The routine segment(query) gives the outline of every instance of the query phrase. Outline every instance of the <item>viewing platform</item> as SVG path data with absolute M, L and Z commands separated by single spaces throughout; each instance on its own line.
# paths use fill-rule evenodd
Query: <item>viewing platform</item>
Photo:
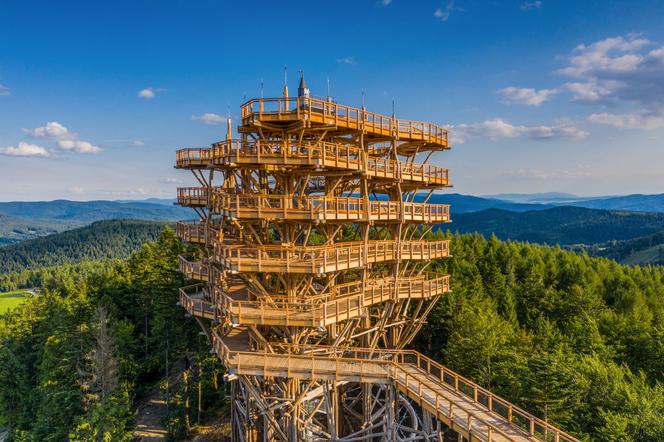
M 399 390 L 469 441 L 494 442 L 579 442 L 576 438 L 534 416 L 416 351 L 369 349 L 355 347 L 345 348 L 312 345 L 308 346 L 284 345 L 274 351 L 252 349 L 248 332 L 243 326 L 231 330 L 227 336 L 221 336 L 216 330 L 212 335 L 213 348 L 230 372 L 237 375 L 310 379 L 322 379 L 339 382 L 353 382 L 377 384 L 395 382 Z
M 400 222 L 425 223 L 444 223 L 450 221 L 449 205 L 409 202 L 369 200 L 353 197 L 298 196 L 247 194 L 231 194 L 220 191 L 213 191 L 211 201 L 212 212 L 231 218 L 240 219 L 278 219 L 314 222 L 333 222 L 337 221 L 348 222 Z
M 419 122 L 388 117 L 359 108 L 339 104 L 335 102 L 302 96 L 290 98 L 270 98 L 252 99 L 241 106 L 242 118 L 242 124 L 251 128 L 260 127 L 265 127 L 277 129 L 286 125 L 290 125 L 289 129 L 293 131 L 293 122 L 304 128 L 311 128 L 317 126 L 324 126 L 339 131 L 359 131 L 379 139 L 389 140 L 393 139 L 406 142 L 403 148 L 416 146 L 421 149 L 440 150 L 448 148 L 448 132 L 443 128 L 431 123 Z
M 180 255 L 178 266 L 178 270 L 182 273 L 189 279 L 197 280 L 201 281 L 210 282 L 210 267 L 207 263 L 199 261 L 189 261 Z
M 226 243 L 214 240 L 214 258 L 216 262 L 232 272 L 279 272 L 320 274 L 363 267 L 372 263 L 399 260 L 430 260 L 449 256 L 449 240 L 421 241 L 402 241 L 400 248 L 395 240 L 369 240 L 367 245 L 359 241 L 335 243 L 327 246 L 302 246 L 274 245 L 252 246 Z
M 194 220 L 192 221 L 181 221 L 176 223 L 176 234 L 182 241 L 197 244 L 206 244 L 207 232 L 207 224 L 198 220 Z
M 434 165 L 407 161 L 399 161 L 390 158 L 367 155 L 362 149 L 337 143 L 325 142 L 304 142 L 296 143 L 290 142 L 286 145 L 278 142 L 248 142 L 244 143 L 240 140 L 228 140 L 216 143 L 210 148 L 189 148 L 181 149 L 176 152 L 176 168 L 188 169 L 214 168 L 243 166 L 258 169 L 282 168 L 311 170 L 345 171 L 364 174 L 370 178 L 401 181 L 405 183 L 417 183 L 419 188 L 444 187 L 449 185 L 449 172 L 447 168 Z
M 207 187 L 201 187 L 186 187 L 177 189 L 177 195 L 176 204 L 184 207 L 201 208 L 208 206 L 208 191 Z

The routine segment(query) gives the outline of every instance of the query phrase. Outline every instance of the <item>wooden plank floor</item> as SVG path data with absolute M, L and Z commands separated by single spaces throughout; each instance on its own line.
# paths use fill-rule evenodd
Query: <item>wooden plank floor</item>
M 400 364 L 395 380 L 399 389 L 409 397 L 431 412 L 437 415 L 439 419 L 469 439 L 475 440 L 488 441 L 488 423 L 492 428 L 492 442 L 499 442 L 513 441 L 518 442 L 529 442 L 541 440 L 527 434 L 515 425 L 511 424 L 503 417 L 489 411 L 487 407 L 475 402 L 469 397 L 454 390 L 412 364 Z M 442 396 L 445 400 L 438 399 L 438 407 L 436 407 L 437 396 Z M 449 403 L 453 403 L 451 420 Z M 471 417 L 469 434 L 468 429 L 469 415 Z

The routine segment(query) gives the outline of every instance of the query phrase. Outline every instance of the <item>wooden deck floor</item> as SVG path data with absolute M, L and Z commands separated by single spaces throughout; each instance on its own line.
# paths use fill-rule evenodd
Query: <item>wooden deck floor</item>
M 472 442 L 532 442 L 536 441 L 579 442 L 575 438 L 512 405 L 448 369 L 413 351 L 368 350 L 355 348 L 335 350 L 329 347 L 313 346 L 305 353 L 301 347 L 295 347 L 296 352 L 272 353 L 251 350 L 246 329 L 238 327 L 224 338 L 213 332 L 213 347 L 231 373 L 259 376 L 287 377 L 307 379 L 313 378 L 340 381 L 380 383 L 394 382 L 400 391 Z M 439 375 L 431 368 L 439 370 Z

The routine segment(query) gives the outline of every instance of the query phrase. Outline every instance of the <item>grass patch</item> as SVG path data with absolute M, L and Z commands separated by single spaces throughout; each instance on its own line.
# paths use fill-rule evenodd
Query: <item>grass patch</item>
M 6 312 L 15 308 L 24 302 L 29 294 L 24 291 L 18 290 L 2 293 L 0 293 L 0 314 L 6 313 Z

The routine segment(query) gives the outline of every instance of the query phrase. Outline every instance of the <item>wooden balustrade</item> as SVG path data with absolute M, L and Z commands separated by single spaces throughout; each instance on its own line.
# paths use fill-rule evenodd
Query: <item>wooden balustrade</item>
M 176 168 L 208 168 L 211 164 L 212 156 L 212 152 L 210 148 L 188 148 L 184 149 L 176 150 Z
M 186 187 L 182 188 L 177 188 L 177 204 L 184 206 L 191 207 L 204 207 L 208 205 L 208 187 Z
M 271 218 L 316 221 L 400 221 L 434 223 L 449 222 L 449 205 L 412 202 L 363 200 L 363 198 L 351 197 L 303 196 L 252 194 L 233 194 L 220 191 L 213 191 L 211 199 L 212 211 L 232 218 L 249 219 Z
M 247 337 L 237 336 L 229 340 L 214 331 L 213 336 L 213 347 L 226 366 L 233 372 L 240 374 L 377 383 L 395 382 L 398 388 L 421 406 L 427 409 L 452 428 L 467 437 L 472 434 L 473 440 L 492 441 L 534 441 L 579 442 L 575 438 L 552 425 L 530 414 L 442 365 L 412 350 L 388 350 L 351 347 L 343 348 L 329 346 L 284 344 L 270 352 L 266 349 L 256 350 L 249 347 Z M 509 410 L 505 414 L 500 410 Z
M 191 315 L 208 319 L 216 319 L 216 311 L 214 306 L 207 298 L 207 293 L 204 285 L 196 284 L 179 289 L 179 301 L 181 306 Z
M 378 240 L 370 240 L 367 244 L 357 241 L 336 243 L 323 246 L 301 246 L 279 245 L 252 246 L 214 241 L 214 259 L 231 271 L 262 272 L 283 272 L 320 274 L 335 271 L 356 268 L 372 263 L 402 259 L 417 260 L 428 260 L 449 256 L 449 240 L 423 241 L 402 241 L 400 249 L 397 242 L 393 240 L 382 241 Z
M 304 121 L 309 124 L 328 124 L 338 127 L 361 131 L 378 136 L 393 138 L 404 141 L 420 141 L 426 143 L 426 148 L 448 148 L 448 132 L 441 127 L 430 123 L 418 122 L 390 117 L 330 101 L 307 97 L 299 97 L 287 98 L 278 98 L 253 99 L 241 105 L 243 125 L 251 126 L 255 121 L 274 122 Z
M 198 261 L 187 261 L 184 257 L 180 256 L 178 266 L 179 271 L 184 274 L 187 278 L 192 279 L 203 281 L 209 281 L 210 275 L 210 269 L 208 264 Z
M 359 281 L 334 286 L 332 291 L 315 296 L 309 296 L 295 300 L 290 300 L 283 296 L 270 296 L 258 301 L 258 295 L 246 288 L 243 296 L 237 297 L 237 291 L 232 294 L 223 289 L 218 285 L 214 287 L 214 301 L 233 323 L 240 324 L 295 326 L 324 326 L 363 315 L 367 307 L 390 300 L 411 299 L 426 299 L 449 292 L 449 276 L 432 275 L 424 277 L 400 278 L 396 280 L 390 277 L 373 280 L 365 286 Z
M 204 244 L 206 243 L 207 231 L 206 223 L 198 220 L 193 221 L 179 222 L 176 223 L 176 234 L 183 241 L 191 243 Z

